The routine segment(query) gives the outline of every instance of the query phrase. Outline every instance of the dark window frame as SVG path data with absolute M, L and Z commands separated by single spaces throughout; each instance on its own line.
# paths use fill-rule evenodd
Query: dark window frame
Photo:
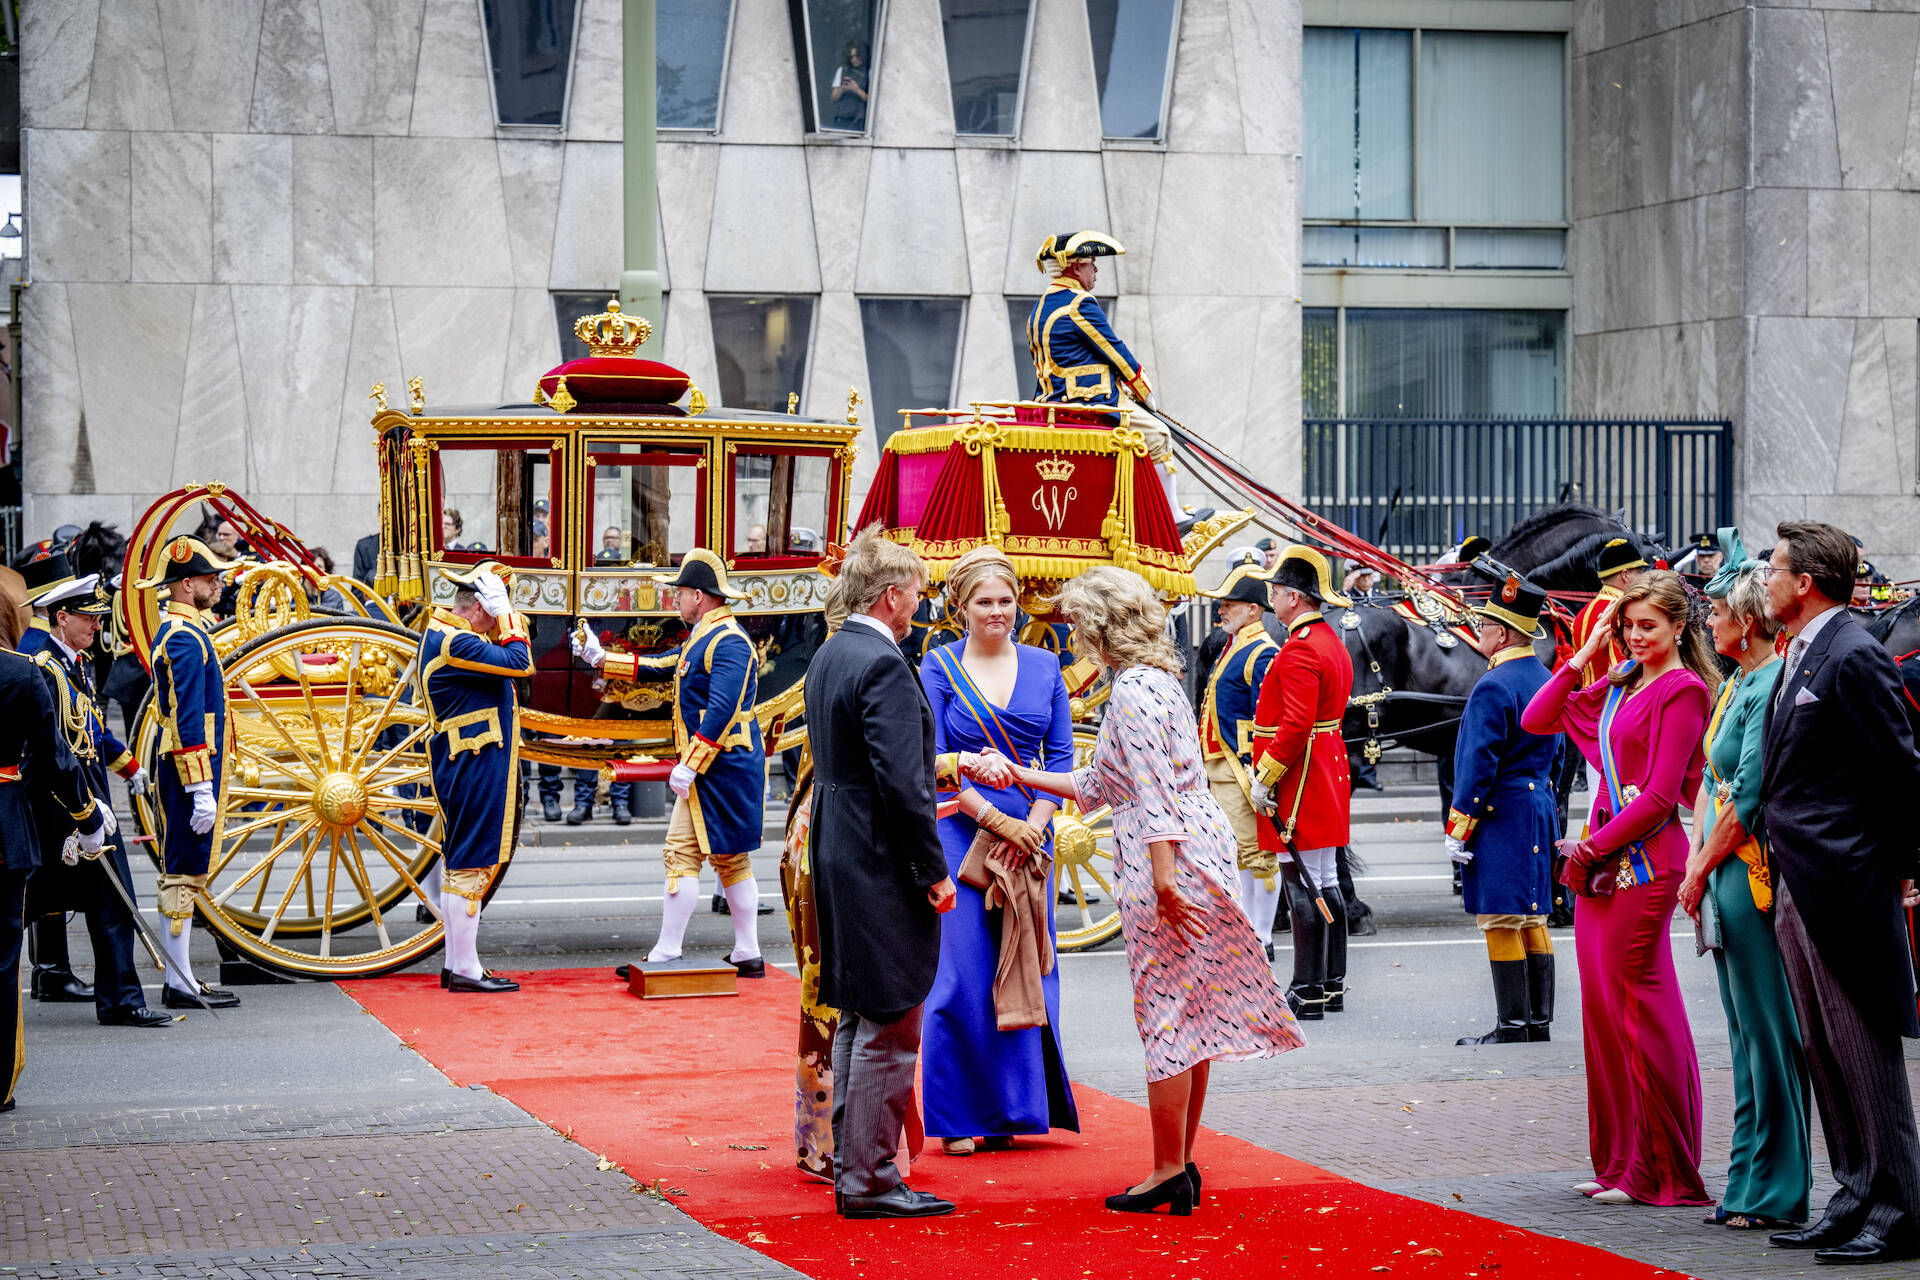
M 487 63 L 487 81 L 494 125 L 497 131 L 506 136 L 564 136 L 569 125 L 584 0 L 555 0 L 555 3 L 573 4 L 571 31 L 567 38 L 567 49 L 563 72 L 563 89 L 556 123 L 509 121 L 502 119 L 498 71 L 495 66 L 493 45 L 489 25 L 489 9 L 495 3 L 515 3 L 515 0 L 480 0 L 482 41 Z

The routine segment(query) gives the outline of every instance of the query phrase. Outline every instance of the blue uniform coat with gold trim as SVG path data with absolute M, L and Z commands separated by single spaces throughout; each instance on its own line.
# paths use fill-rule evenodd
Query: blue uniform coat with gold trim
M 1253 764 L 1254 722 L 1259 693 L 1268 669 L 1279 649 L 1260 621 L 1243 626 L 1214 665 L 1209 676 L 1200 724 L 1204 760 L 1230 758 L 1238 761 L 1237 775 L 1243 787 L 1247 787 Z
M 1553 775 L 1559 738 L 1529 734 L 1521 725 L 1521 713 L 1550 675 L 1531 650 L 1514 649 L 1496 657 L 1496 665 L 1475 683 L 1463 712 L 1454 757 L 1453 809 L 1448 814 L 1447 833 L 1463 840 L 1474 856 L 1463 872 L 1463 902 L 1467 913 L 1530 915 L 1551 911 L 1553 850 L 1560 824 Z
M 1136 399 L 1144 400 L 1150 391 L 1142 366 L 1112 329 L 1098 300 L 1070 277 L 1057 277 L 1036 303 L 1029 317 L 1028 335 L 1040 400 L 1099 406 L 1117 406 L 1119 388 L 1125 386 Z
M 169 602 L 154 641 L 152 660 L 155 705 L 161 721 L 160 757 L 153 781 L 161 812 L 164 870 L 175 875 L 206 874 L 217 828 L 203 835 L 191 831 L 192 796 L 186 787 L 209 781 L 217 798 L 221 790 L 227 706 L 219 660 L 198 610 Z
M 512 840 L 519 737 L 515 680 L 533 674 L 532 650 L 524 635 L 510 634 L 498 645 L 471 630 L 462 618 L 437 609 L 420 642 L 420 683 L 433 728 L 428 749 L 434 789 L 445 818 L 442 861 L 448 870 L 484 869 L 506 861 Z
M 84 656 L 77 662 L 56 644 L 38 653 L 34 661 L 46 674 L 60 718 L 61 733 L 77 763 L 87 792 L 102 805 L 112 804 L 107 770 L 129 759 L 127 749 L 106 726 L 100 714 L 92 664 Z M 87 860 L 71 867 L 60 860 L 65 840 L 79 826 L 63 803 L 50 792 L 35 788 L 32 799 L 35 821 L 42 848 L 42 866 L 29 883 L 28 914 L 89 910 L 116 900 L 108 886 L 101 885 Z M 132 887 L 122 835 L 117 831 L 108 838 L 104 855 L 131 894 Z

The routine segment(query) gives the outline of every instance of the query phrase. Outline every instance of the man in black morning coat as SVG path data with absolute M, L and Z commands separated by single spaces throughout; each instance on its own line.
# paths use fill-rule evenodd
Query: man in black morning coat
M 1892 657 L 1847 614 L 1856 551 L 1847 533 L 1815 521 L 1781 523 L 1768 574 L 1768 610 L 1793 636 L 1766 722 L 1761 787 L 1770 852 L 1780 876 L 1774 924 L 1807 1055 L 1810 1079 L 1838 1188 L 1816 1225 L 1771 1237 L 1777 1247 L 1815 1249 L 1818 1262 L 1880 1262 L 1920 1254 L 1920 1150 L 1901 1040 L 1920 1035 L 1913 970 L 1902 899 L 1915 872 L 1917 838 L 1907 805 L 1920 790 L 1920 759 L 1901 705 L 1900 676 Z
M 823 645 L 808 668 L 804 702 L 815 771 L 810 849 L 821 944 L 820 1002 L 841 1011 L 833 1052 L 836 1208 L 849 1218 L 914 1217 L 952 1212 L 952 1203 L 906 1187 L 894 1160 L 914 1082 L 924 1001 L 936 975 L 940 943 L 940 916 L 956 899 L 937 831 L 933 719 L 919 682 L 897 645 L 908 634 L 926 571 L 917 556 L 871 531 L 853 540 L 835 587 L 850 613 L 842 628 Z

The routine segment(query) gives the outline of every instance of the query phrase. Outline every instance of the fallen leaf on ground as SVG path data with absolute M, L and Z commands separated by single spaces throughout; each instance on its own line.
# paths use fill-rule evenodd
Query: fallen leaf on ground
M 601 1171 L 608 1171 L 613 1169 L 617 1166 L 603 1154 L 599 1159 L 596 1166 Z
M 763 1244 L 767 1243 L 771 1243 L 770 1238 L 765 1234 L 761 1232 L 749 1232 L 745 1239 L 747 1243 Z

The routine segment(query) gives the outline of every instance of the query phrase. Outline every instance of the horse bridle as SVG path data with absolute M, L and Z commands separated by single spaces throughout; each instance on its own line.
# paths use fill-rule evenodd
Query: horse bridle
M 1377 764 L 1384 753 L 1380 736 L 1381 704 L 1394 701 L 1413 702 L 1462 708 L 1462 714 L 1385 737 L 1389 744 L 1398 745 L 1406 734 L 1443 730 L 1458 725 L 1462 719 L 1467 698 L 1463 696 L 1394 690 L 1386 681 L 1365 629 L 1363 625 L 1356 628 L 1369 670 L 1381 687 L 1375 692 L 1349 697 L 1348 708 L 1365 707 L 1367 727 L 1366 734 L 1342 737 L 1346 746 L 1364 742 L 1363 757 L 1369 765 Z

